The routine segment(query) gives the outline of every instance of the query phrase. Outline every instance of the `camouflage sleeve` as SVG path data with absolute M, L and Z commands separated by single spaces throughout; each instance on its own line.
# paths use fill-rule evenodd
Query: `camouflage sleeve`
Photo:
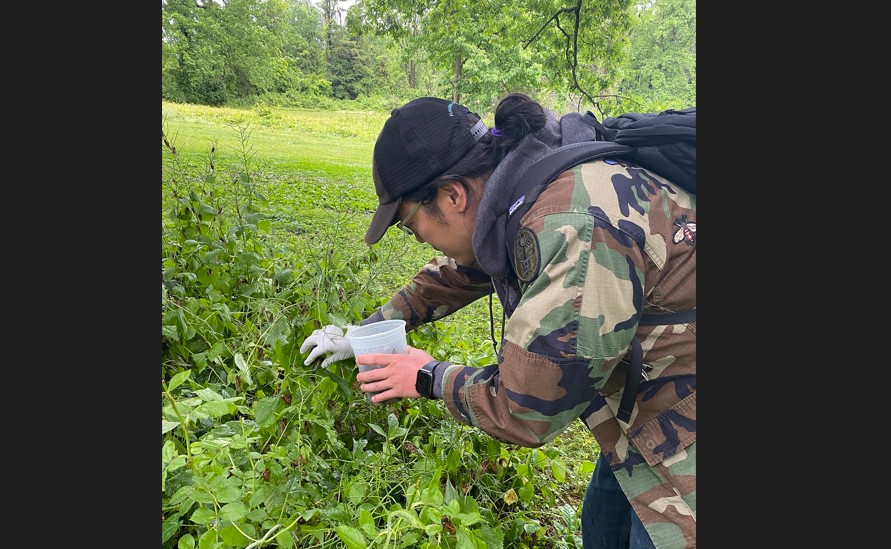
M 665 277 L 667 260 L 671 254 L 666 245 L 674 233 L 671 220 L 690 205 L 685 193 L 678 204 L 666 202 L 667 191 L 647 181 L 638 171 L 597 161 L 566 172 L 549 187 L 524 217 L 522 230 L 534 245 L 539 267 L 521 284 L 522 298 L 507 324 L 497 364 L 481 369 L 450 365 L 443 372 L 443 401 L 457 420 L 480 428 L 499 440 L 535 448 L 552 440 L 574 420 L 590 416 L 605 405 L 604 394 L 620 394 L 623 377 L 616 367 L 627 352 L 632 338 L 637 334 L 639 313 L 656 308 L 680 310 L 695 303 L 695 293 L 675 291 L 674 286 L 690 272 L 673 272 L 674 277 Z M 653 350 L 655 341 L 644 342 L 645 352 Z M 652 196 L 640 192 L 643 184 Z M 695 286 L 695 259 L 691 263 Z
M 490 277 L 481 271 L 459 265 L 453 259 L 443 256 L 434 258 L 424 266 L 411 282 L 401 289 L 385 304 L 369 317 L 362 321 L 362 325 L 388 319 L 406 319 L 406 327 L 409 331 L 422 324 L 438 320 L 447 316 L 478 299 L 486 296 L 494 291 Z

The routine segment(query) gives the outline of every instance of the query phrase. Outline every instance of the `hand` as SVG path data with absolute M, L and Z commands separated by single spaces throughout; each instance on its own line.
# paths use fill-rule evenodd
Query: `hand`
M 312 351 L 303 363 L 308 366 L 318 357 L 326 353 L 332 353 L 322 362 L 320 367 L 325 368 L 334 362 L 347 359 L 354 356 L 353 350 L 343 330 L 335 325 L 328 325 L 314 331 L 311 335 L 306 338 L 300 349 L 301 354 L 312 348 Z M 358 326 L 348 325 L 346 329 L 346 334 L 359 327 Z
M 421 397 L 415 388 L 418 370 L 425 364 L 434 359 L 431 355 L 423 350 L 409 346 L 406 354 L 361 354 L 361 364 L 375 367 L 357 374 L 356 380 L 361 383 L 360 389 L 365 392 L 377 392 L 371 398 L 372 402 L 378 403 L 394 398 L 404 397 L 415 398 Z

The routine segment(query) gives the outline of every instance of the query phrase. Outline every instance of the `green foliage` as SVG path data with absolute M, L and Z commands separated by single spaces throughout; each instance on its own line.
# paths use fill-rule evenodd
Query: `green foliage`
M 295 39 L 292 33 L 292 17 L 307 16 L 312 12 L 293 8 L 287 0 L 228 0 L 224 7 L 212 1 L 200 5 L 182 0 L 168 0 L 162 4 L 162 72 L 168 72 L 176 83 L 175 89 L 167 90 L 172 99 L 180 95 L 190 102 L 221 106 L 234 99 L 242 100 L 266 91 L 282 91 L 295 82 L 301 82 L 302 68 L 314 66 L 312 61 L 304 59 L 300 64 L 301 57 L 311 57 L 319 52 L 311 47 L 310 39 L 318 26 L 306 25 L 302 29 L 310 35 Z
M 621 85 L 622 95 L 637 99 L 627 110 L 641 110 L 656 112 L 669 108 L 681 108 L 696 105 L 696 0 L 656 0 L 640 11 L 638 21 L 632 30 L 630 56 Z
M 329 56 L 329 73 L 332 83 L 332 95 L 338 99 L 356 99 L 360 94 L 370 92 L 377 68 L 376 64 L 368 49 L 364 47 L 364 37 L 349 37 L 341 27 L 337 27 L 335 31 L 331 33 L 332 46 Z
M 570 8 L 556 0 L 530 0 L 520 5 L 511 0 L 493 0 L 485 3 L 464 1 L 429 3 L 412 0 L 358 0 L 353 25 L 386 34 L 415 51 L 425 51 L 438 76 L 437 95 L 454 98 L 475 110 L 490 111 L 499 97 L 510 91 L 523 90 L 535 95 L 550 92 L 579 94 L 583 89 L 592 97 L 613 97 L 620 67 L 626 58 L 632 6 L 630 1 L 588 0 Z
M 371 404 L 355 386 L 355 363 L 348 359 L 322 369 L 304 366 L 299 348 L 304 338 L 321 324 L 355 322 L 369 314 L 414 272 L 429 251 L 394 236 L 368 248 L 361 239 L 375 201 L 366 164 L 382 119 L 357 113 L 289 113 L 270 106 L 246 111 L 166 104 L 162 124 L 162 327 L 161 440 L 162 548 L 213 547 L 581 547 L 578 508 L 597 448 L 582 427 L 563 433 L 573 453 L 566 453 L 560 439 L 540 449 L 516 448 L 455 422 L 439 402 L 407 399 L 380 405 Z M 462 312 L 409 334 L 411 343 L 457 362 L 484 365 L 495 358 L 485 328 L 473 335 L 470 327 L 488 328 L 488 311 L 482 307 L 469 322 Z M 280 161 L 278 148 L 261 155 L 251 146 L 256 135 L 276 143 L 299 131 L 302 142 L 320 139 L 360 140 L 364 162 L 323 165 L 309 174 L 299 168 L 316 147 L 290 148 L 292 159 Z M 195 131 L 204 133 L 201 139 L 178 141 Z M 349 127 L 355 138 L 335 133 Z
M 510 91 L 524 91 L 562 112 L 580 107 L 581 103 L 593 104 L 602 116 L 613 116 L 629 110 L 650 110 L 663 105 L 688 106 L 695 103 L 695 0 L 660 0 L 638 5 L 627 0 L 586 0 L 570 6 L 556 0 L 511 0 L 431 2 L 416 0 L 359 0 L 349 8 L 343 27 L 335 16 L 339 1 L 313 4 L 313 0 L 231 0 L 225 3 L 166 0 L 162 4 L 162 98 L 171 101 L 222 105 L 253 105 L 258 99 L 273 105 L 301 108 L 336 108 L 338 101 L 370 98 L 371 105 L 385 104 L 392 108 L 422 94 L 452 98 L 481 113 L 491 112 L 500 97 Z

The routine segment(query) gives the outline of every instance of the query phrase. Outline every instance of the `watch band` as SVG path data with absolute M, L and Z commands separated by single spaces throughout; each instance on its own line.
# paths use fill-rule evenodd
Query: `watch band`
M 433 360 L 425 364 L 417 373 L 416 383 L 415 387 L 417 392 L 422 396 L 429 398 L 435 398 L 434 392 L 435 374 L 435 368 L 442 362 Z

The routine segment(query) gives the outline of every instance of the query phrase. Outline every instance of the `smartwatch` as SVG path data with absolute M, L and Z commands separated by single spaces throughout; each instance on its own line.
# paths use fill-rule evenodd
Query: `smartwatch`
M 427 398 L 434 398 L 433 392 L 434 382 L 434 374 L 435 368 L 442 362 L 433 360 L 424 365 L 417 373 L 415 388 L 420 395 Z

